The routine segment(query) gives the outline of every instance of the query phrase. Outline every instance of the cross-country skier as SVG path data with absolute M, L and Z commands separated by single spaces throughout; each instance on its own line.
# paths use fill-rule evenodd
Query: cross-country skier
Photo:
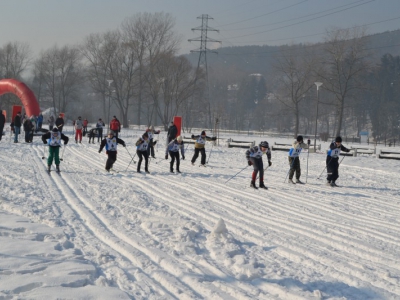
M 169 154 L 171 158 L 170 165 L 170 172 L 172 173 L 174 172 L 173 167 L 176 158 L 176 171 L 181 174 L 179 167 L 180 167 L 180 163 L 179 150 L 181 151 L 182 159 L 183 160 L 185 159 L 184 152 L 184 144 L 183 140 L 181 136 L 178 136 L 177 138 L 173 140 L 167 145 L 166 150 L 165 159 L 168 159 L 168 154 Z
M 59 167 L 60 163 L 59 154 L 59 150 L 61 146 L 61 140 L 65 141 L 64 142 L 64 146 L 68 144 L 69 138 L 66 136 L 55 127 L 50 131 L 42 135 L 42 140 L 44 144 L 48 144 L 49 148 L 49 154 L 47 162 L 49 172 L 51 170 L 51 166 L 54 158 L 55 163 L 57 172 L 61 172 Z
M 87 135 L 89 139 L 89 144 L 90 144 L 92 140 L 93 144 L 95 143 L 94 141 L 96 136 L 97 138 L 98 134 L 98 128 L 92 128 L 87 134 Z
M 294 184 L 296 183 L 300 184 L 304 184 L 304 183 L 300 181 L 301 171 L 300 165 L 300 161 L 299 157 L 301 152 L 303 148 L 308 150 L 308 145 L 303 142 L 303 138 L 300 134 L 294 142 L 293 141 L 292 147 L 289 151 L 289 163 L 290 167 L 289 174 L 289 178 L 288 183 Z M 296 182 L 293 181 L 293 178 L 295 172 L 296 174 Z
M 195 145 L 195 151 L 193 156 L 191 160 L 193 166 L 195 162 L 199 155 L 200 152 L 201 154 L 201 166 L 205 166 L 206 162 L 206 158 L 205 145 L 206 141 L 215 141 L 217 137 L 210 137 L 206 136 L 206 132 L 203 130 L 200 135 L 196 135 L 198 136 L 193 135 L 191 136 L 192 140 L 196 140 Z
M 330 150 L 328 150 L 326 161 L 327 169 L 327 185 L 329 185 L 333 187 L 337 186 L 335 182 L 339 177 L 338 169 L 339 167 L 339 160 L 340 152 L 342 151 L 346 152 L 350 152 L 350 150 L 343 146 L 342 143 L 342 139 L 340 136 L 336 137 L 334 142 L 332 142 L 330 146 Z
M 154 158 L 155 158 L 154 149 L 155 144 L 156 146 L 157 141 L 153 141 L 155 133 L 156 134 L 160 134 L 160 130 L 156 131 L 155 132 L 154 127 L 152 124 L 146 131 L 148 134 L 149 143 L 148 144 L 148 150 L 149 156 L 151 153 L 151 157 Z
M 264 185 L 264 170 L 262 157 L 263 153 L 267 155 L 269 167 L 272 165 L 271 158 L 271 152 L 267 141 L 262 141 L 259 146 L 255 146 L 246 151 L 246 157 L 249 166 L 253 165 L 254 170 L 252 174 L 252 178 L 250 186 L 253 188 L 257 189 L 255 182 L 259 172 L 259 188 L 269 189 Z
M 102 140 L 100 146 L 100 148 L 98 152 L 101 153 L 104 147 L 106 148 L 106 153 L 108 156 L 108 158 L 106 162 L 105 169 L 109 173 L 111 168 L 112 170 L 113 165 L 117 159 L 117 144 L 121 144 L 123 147 L 127 147 L 124 141 L 120 139 L 115 136 L 113 131 L 111 129 L 108 133 L 107 137 Z
M 136 152 L 139 158 L 137 168 L 137 172 L 140 173 L 141 164 L 144 156 L 145 162 L 145 171 L 146 173 L 150 173 L 148 170 L 148 159 L 149 155 L 147 150 L 148 144 L 148 134 L 146 131 L 138 140 L 136 143 L 137 152 Z

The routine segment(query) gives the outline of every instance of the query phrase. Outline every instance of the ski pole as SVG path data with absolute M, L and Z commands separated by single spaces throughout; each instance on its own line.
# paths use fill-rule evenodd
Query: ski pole
M 288 176 L 290 172 L 290 171 L 292 168 L 294 164 L 296 157 L 293 157 L 293 160 L 290 166 L 290 167 L 289 171 L 288 171 L 286 176 L 284 182 L 285 183 Z
M 133 158 L 129 151 L 128 151 L 127 147 L 124 147 L 127 151 L 130 157 Z
M 211 148 L 209 156 L 206 163 L 207 165 L 211 156 L 214 143 L 212 144 L 212 148 Z
M 60 160 L 63 161 L 63 157 L 65 150 L 66 146 L 64 143 L 64 146 L 62 154 Z
M 132 159 L 129 164 L 125 171 L 127 171 L 132 162 L 133 160 L 134 162 L 134 157 L 136 156 L 136 152 L 135 154 L 132 158 Z M 136 163 L 135 161 L 134 163 Z
M 308 166 L 309 152 L 310 148 L 309 150 L 310 146 L 310 139 L 308 139 L 307 144 L 308 144 L 308 148 L 307 161 L 307 167 L 306 178 L 306 182 L 307 184 L 308 172 Z
M 229 181 L 235 177 L 240 173 L 245 170 L 248 166 L 248 164 L 246 167 L 241 170 L 229 179 L 225 182 L 225 184 Z
M 328 162 L 321 173 L 317 178 L 318 179 L 320 179 L 320 177 L 323 173 L 331 161 L 332 160 L 332 156 L 329 162 Z
M 343 157 L 339 163 L 339 166 L 341 164 L 345 157 L 344 155 Z

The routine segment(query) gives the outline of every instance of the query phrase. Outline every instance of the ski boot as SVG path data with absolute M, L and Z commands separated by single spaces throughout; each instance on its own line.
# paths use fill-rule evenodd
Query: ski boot
M 56 165 L 56 171 L 59 172 L 60 172 L 60 168 L 59 165 Z
M 177 173 L 181 173 L 181 172 L 178 168 L 176 171 Z
M 170 173 L 174 173 L 174 172 L 173 168 L 170 168 Z
M 261 189 L 267 189 L 268 191 L 268 187 L 264 185 L 264 182 L 260 182 L 259 187 Z
M 145 168 L 145 172 L 148 174 L 150 174 L 150 173 L 147 168 L 146 170 Z
M 289 177 L 288 182 L 290 184 L 297 184 L 290 178 Z
M 301 179 L 296 179 L 296 183 L 299 184 L 303 184 L 305 183 L 299 180 Z
M 48 165 L 47 171 L 50 172 L 51 170 L 51 165 Z
M 256 188 L 255 181 L 251 181 L 250 187 L 255 189 L 259 189 L 258 188 L 257 186 Z
M 335 181 L 332 181 L 330 184 L 331 187 L 338 187 L 338 185 L 336 185 Z

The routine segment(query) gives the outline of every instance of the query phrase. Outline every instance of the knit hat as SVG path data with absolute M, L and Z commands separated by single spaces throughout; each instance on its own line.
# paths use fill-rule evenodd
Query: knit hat
M 178 142 L 181 142 L 183 140 L 182 137 L 183 136 L 178 136 L 177 139 Z
M 303 136 L 299 135 L 297 138 L 298 143 L 299 142 L 303 141 Z
M 148 138 L 148 133 L 146 131 L 142 136 L 142 138 L 146 138 L 144 137 Z
M 335 142 L 341 143 L 342 142 L 342 138 L 339 136 L 335 138 Z
M 204 130 L 203 130 L 201 133 L 202 136 L 207 134 L 206 133 Z
M 57 127 L 54 127 L 52 130 L 52 132 L 58 132 L 59 131 Z

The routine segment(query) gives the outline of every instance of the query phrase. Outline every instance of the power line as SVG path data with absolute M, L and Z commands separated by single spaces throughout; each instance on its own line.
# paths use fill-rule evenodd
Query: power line
M 287 25 L 263 31 L 250 34 L 243 35 L 231 37 L 228 38 L 238 38 L 250 36 L 273 31 L 280 29 L 289 27 L 300 24 L 308 22 L 314 20 L 319 19 L 326 16 L 331 15 L 357 7 L 363 5 L 367 4 L 376 0 L 370 0 L 370 1 L 363 3 L 344 9 L 334 12 L 317 17 L 313 18 L 303 21 Z
M 333 31 L 327 31 L 323 32 L 301 36 L 289 37 L 291 38 L 272 39 L 259 41 L 241 42 L 236 42 L 239 43 L 262 43 L 273 42 L 278 41 L 291 40 L 299 38 L 309 37 L 316 36 L 328 33 Z M 352 29 L 360 27 L 368 26 L 386 22 L 400 19 L 400 17 L 395 17 L 397 18 L 393 18 L 376 22 L 360 25 L 355 26 L 346 28 L 343 29 Z M 231 44 L 234 46 L 232 43 Z
M 286 7 L 264 14 L 247 19 L 240 21 L 235 22 L 221 25 L 219 26 L 222 27 L 227 26 L 240 23 L 247 22 L 247 21 L 262 17 L 277 12 L 293 7 L 308 1 L 309 0 L 303 0 L 303 1 Z
M 224 31 L 230 31 L 245 30 L 250 29 L 267 26 L 279 24 L 295 20 L 300 19 L 301 19 L 315 15 L 316 15 L 330 11 L 344 7 L 355 4 L 355 3 L 364 2 L 364 0 L 358 0 L 358 1 L 351 3 L 339 6 L 325 10 L 317 12 L 317 13 L 310 14 L 299 17 L 286 20 L 278 22 L 271 23 L 260 25 L 249 27 L 240 28 L 234 29 L 228 29 Z

